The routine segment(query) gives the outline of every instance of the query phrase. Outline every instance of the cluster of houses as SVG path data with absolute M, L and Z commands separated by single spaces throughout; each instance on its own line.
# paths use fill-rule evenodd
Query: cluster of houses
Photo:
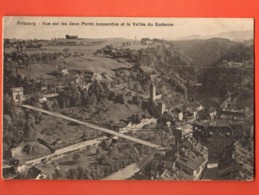
M 193 125 L 193 136 L 198 140 L 205 146 L 208 148 L 209 152 L 209 156 L 210 158 L 219 159 L 226 148 L 232 145 L 236 139 L 238 139 L 242 138 L 242 127 L 241 125 L 221 126 L 209 126 L 197 125 Z
M 221 178 L 233 180 L 253 180 L 254 176 L 254 148 L 253 141 L 251 145 L 251 143 L 246 143 L 243 141 L 235 141 L 235 143 L 226 149 L 223 154 L 221 161 L 219 163 L 219 174 Z
M 120 128 L 119 131 L 121 133 L 127 133 L 131 131 L 133 132 L 136 131 L 141 130 L 144 126 L 152 124 L 156 124 L 157 120 L 158 119 L 156 119 L 152 117 L 153 118 L 145 118 L 141 119 L 139 123 L 134 123 L 131 121 L 124 127 Z
M 197 140 L 190 136 L 188 139 L 178 146 L 177 150 L 172 154 L 166 155 L 161 159 L 156 159 L 151 162 L 150 174 L 152 179 L 163 180 L 198 180 L 200 179 L 207 164 L 208 160 L 208 149 L 200 144 Z

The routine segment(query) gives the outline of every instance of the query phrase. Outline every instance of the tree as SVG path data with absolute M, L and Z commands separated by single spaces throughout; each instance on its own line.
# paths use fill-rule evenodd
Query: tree
M 58 109 L 59 107 L 58 101 L 55 99 L 53 101 L 53 106 L 52 107 L 54 111 Z
M 78 89 L 79 88 L 77 88 L 73 86 L 71 86 L 68 91 L 69 91 L 70 98 L 70 102 L 71 106 L 76 106 L 81 105 L 81 94 Z
M 89 95 L 87 90 L 85 88 L 81 93 L 81 99 L 82 105 L 87 105 L 88 103 L 88 97 Z
M 125 101 L 124 98 L 123 94 L 119 94 L 117 95 L 116 95 L 115 99 L 115 103 L 119 103 L 124 104 Z
M 69 169 L 66 173 L 66 178 L 69 179 L 77 179 L 79 175 L 78 170 L 76 169 Z
M 64 52 L 67 54 L 70 50 L 69 48 L 64 48 L 63 51 Z
M 64 175 L 63 174 L 60 170 L 61 169 L 55 169 L 55 171 L 52 175 L 53 179 L 63 179 Z
M 88 96 L 87 101 L 89 106 L 90 105 L 95 105 L 95 104 L 97 100 L 96 95 L 94 94 L 90 94 L 92 95 Z
M 66 92 L 65 91 L 61 91 L 59 94 L 58 98 L 59 106 L 62 108 L 66 108 L 66 100 L 67 96 L 66 98 Z
M 27 123 L 24 133 L 24 139 L 27 141 L 32 141 L 35 137 L 35 131 L 33 127 L 28 123 Z
M 142 88 L 139 82 L 135 82 L 137 83 L 134 83 L 134 89 L 136 92 L 140 92 L 142 89 Z
M 115 99 L 116 95 L 114 91 L 110 91 L 108 96 L 108 100 L 113 101 Z
M 133 96 L 132 101 L 133 103 L 139 106 L 143 105 L 142 104 L 142 99 L 141 98 L 138 94 L 135 96 Z
M 3 104 L 4 110 L 3 108 L 4 114 L 12 115 L 11 114 L 13 113 L 13 109 L 11 108 L 13 108 L 12 103 L 12 101 L 9 95 L 7 94 L 5 94 L 3 100 Z
M 102 84 L 98 81 L 96 80 L 95 79 L 89 87 L 89 93 L 91 94 L 95 94 L 97 98 L 97 101 L 101 101 L 102 100 L 107 96 L 107 92 L 106 92 L 108 87 L 106 86 L 108 85 Z M 107 89 L 104 89 L 104 85 L 105 87 Z
M 77 161 L 76 162 L 80 159 L 80 155 L 78 153 L 74 153 L 73 156 L 73 161 Z

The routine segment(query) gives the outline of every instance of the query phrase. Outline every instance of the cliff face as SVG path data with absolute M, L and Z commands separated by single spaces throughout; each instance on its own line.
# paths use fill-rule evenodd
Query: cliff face
M 165 45 L 161 44 L 163 45 L 158 45 L 154 47 L 150 48 L 143 49 L 140 51 L 139 64 L 139 65 L 144 66 L 155 66 L 162 65 L 164 61 L 165 62 L 170 66 L 171 65 L 191 65 L 192 63 L 192 59 L 190 58 L 181 51 L 180 50 L 169 45 Z
M 192 59 L 194 64 L 204 66 L 210 66 L 212 65 L 220 59 L 223 55 L 227 53 L 232 46 L 238 44 L 235 42 L 231 41 L 227 39 L 217 38 L 210 38 L 212 39 L 200 40 L 193 40 L 173 41 L 170 43 L 174 45 L 174 46 L 180 49 L 184 52 Z
M 202 97 L 206 98 L 213 97 L 222 100 L 230 94 L 233 94 L 233 103 L 243 105 L 249 105 L 253 98 L 253 48 L 252 42 L 237 42 L 215 38 L 207 40 L 194 40 L 173 42 L 155 42 L 149 47 L 145 47 L 139 50 L 130 51 L 134 57 L 135 61 L 135 65 L 130 71 L 129 75 L 131 75 L 128 80 L 138 81 L 144 90 L 148 84 L 148 79 L 150 74 L 155 74 L 159 77 L 157 84 L 158 88 L 158 92 L 162 94 L 168 101 L 180 103 L 187 100 L 194 100 Z M 203 84 L 199 88 L 195 87 L 197 83 Z M 233 67 L 235 63 L 242 67 Z M 243 100 L 245 96 L 249 100 Z M 175 46 L 179 46 L 180 50 Z M 122 77 L 124 80 L 126 77 Z
M 171 93 L 176 92 L 181 96 L 183 100 L 188 100 L 188 87 L 196 83 L 198 74 L 199 73 L 199 69 L 192 67 L 193 63 L 190 57 L 186 55 L 180 50 L 174 47 L 167 44 L 162 44 L 152 48 L 142 49 L 140 52 L 139 63 L 137 64 L 141 67 L 151 67 L 155 72 L 161 79 L 159 84 L 163 89 L 164 94 L 163 95 Z

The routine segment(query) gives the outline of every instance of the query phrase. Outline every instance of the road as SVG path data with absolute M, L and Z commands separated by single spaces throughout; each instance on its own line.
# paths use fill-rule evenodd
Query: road
M 148 155 L 143 158 L 138 162 L 133 163 L 105 177 L 101 180 L 126 180 L 132 177 L 136 173 L 140 171 L 143 167 L 153 159 L 154 155 L 157 152 L 152 152 L 152 153 Z
M 20 166 L 18 167 L 18 171 L 20 172 L 27 168 L 38 164 L 50 162 L 50 161 L 56 159 L 54 158 L 58 158 L 64 154 L 67 153 L 77 150 L 79 150 L 88 146 L 99 144 L 104 140 L 108 138 L 105 136 L 104 136 L 91 140 L 84 141 L 79 143 L 68 146 L 57 150 L 54 153 L 41 157 L 31 160 L 27 161 Z
M 26 105 L 20 105 L 21 107 L 32 110 L 36 111 L 49 115 L 60 118 L 77 123 L 81 125 L 83 125 L 103 132 L 106 133 L 122 138 L 133 142 L 147 146 L 155 149 L 162 150 L 167 149 L 159 145 L 142 140 L 137 138 L 122 134 L 106 128 L 100 127 L 96 125 L 86 122 L 81 121 L 61 114 L 52 112 L 38 108 L 32 106 Z

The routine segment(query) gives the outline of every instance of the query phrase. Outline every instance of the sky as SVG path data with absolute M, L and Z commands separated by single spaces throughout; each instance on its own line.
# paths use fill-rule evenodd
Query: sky
M 253 31 L 254 23 L 253 19 L 229 18 L 125 18 L 121 17 L 117 18 L 107 17 L 54 17 L 29 17 L 21 16 L 9 17 L 4 17 L 3 28 L 4 26 L 3 37 L 5 38 L 28 39 L 43 39 L 64 38 L 67 34 L 72 35 L 76 35 L 80 38 L 116 38 L 139 39 L 143 38 L 176 39 L 192 35 L 208 36 L 224 32 L 239 31 Z M 119 26 L 97 26 L 96 23 L 113 23 L 119 23 Z M 146 26 L 134 26 L 133 23 L 144 23 Z M 156 26 L 156 23 L 160 24 L 163 23 L 169 24 L 169 26 Z M 79 26 L 69 25 L 70 22 L 79 23 Z M 85 24 L 90 23 L 94 24 L 93 27 Z M 44 22 L 49 23 L 52 25 L 43 25 Z M 67 25 L 61 25 L 61 23 L 67 23 Z M 152 26 L 147 26 L 149 23 L 154 25 Z M 131 24 L 127 27 L 126 23 Z M 59 25 L 54 25 L 53 23 L 57 24 Z

